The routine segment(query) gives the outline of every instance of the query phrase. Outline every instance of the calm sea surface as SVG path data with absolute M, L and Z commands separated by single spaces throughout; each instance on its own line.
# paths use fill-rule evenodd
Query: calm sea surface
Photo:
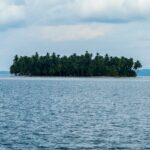
M 108 150 L 116 150 L 121 149 L 130 150 L 139 150 L 150 149 L 150 78 L 122 78 L 118 79 L 108 78 L 34 78 L 9 78 L 0 78 L 0 150 Z

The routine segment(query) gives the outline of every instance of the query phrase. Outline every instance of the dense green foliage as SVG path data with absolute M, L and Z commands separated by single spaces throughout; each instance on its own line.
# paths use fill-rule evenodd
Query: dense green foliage
M 137 69 L 142 67 L 141 63 L 138 61 L 134 62 L 132 58 L 129 59 L 124 57 L 118 58 L 120 57 L 111 57 L 107 54 L 104 56 L 102 56 L 97 53 L 95 57 L 91 54 L 87 52 L 83 55 L 77 56 L 79 55 L 74 54 L 70 56 L 66 56 L 60 57 L 60 55 L 56 55 L 54 52 L 51 56 L 48 52 L 45 56 L 39 56 L 38 53 L 37 53 L 31 57 L 23 56 L 19 57 L 16 55 L 14 59 L 13 64 L 10 68 L 10 72 L 13 74 L 17 75 L 34 76 L 107 76 L 132 77 L 136 76 L 136 71 Z

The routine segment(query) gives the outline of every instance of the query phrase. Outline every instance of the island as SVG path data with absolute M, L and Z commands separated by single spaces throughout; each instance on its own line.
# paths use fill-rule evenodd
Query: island
M 48 53 L 44 56 L 40 56 L 37 52 L 33 55 L 31 57 L 27 56 L 20 56 L 16 55 L 14 58 L 13 63 L 10 68 L 11 75 L 12 74 L 13 74 L 17 76 L 48 76 L 77 77 L 90 77 L 94 76 L 101 77 L 99 76 L 114 77 L 136 77 L 137 75 L 137 70 L 142 67 L 142 65 L 139 60 L 135 61 L 131 58 L 121 57 L 115 57 L 109 56 L 107 53 L 104 57 L 98 53 L 95 55 L 86 51 L 85 54 L 79 55 L 75 53 L 69 56 L 61 56 L 54 53 L 50 54 Z

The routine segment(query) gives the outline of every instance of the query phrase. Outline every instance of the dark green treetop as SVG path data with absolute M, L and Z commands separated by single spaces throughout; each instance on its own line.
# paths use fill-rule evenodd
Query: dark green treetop
M 142 67 L 141 63 L 138 61 L 134 62 L 133 58 L 117 57 L 113 57 L 108 55 L 102 56 L 98 53 L 95 56 L 87 51 L 82 55 L 77 55 L 75 52 L 73 55 L 67 56 L 61 56 L 54 53 L 50 54 L 48 53 L 44 56 L 40 56 L 37 52 L 32 56 L 31 57 L 25 56 L 20 56 L 20 58 L 17 54 L 14 58 L 13 63 L 10 68 L 10 72 L 13 74 L 22 76 L 79 76 L 77 77 L 84 76 L 104 76 L 125 77 L 132 77 L 136 76 L 136 73 L 138 69 Z

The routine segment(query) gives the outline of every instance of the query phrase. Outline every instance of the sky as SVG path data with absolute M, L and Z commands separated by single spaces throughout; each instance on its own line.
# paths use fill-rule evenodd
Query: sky
M 99 52 L 102 55 L 108 54 L 114 56 L 119 56 L 132 57 L 136 60 L 140 60 L 143 65 L 143 68 L 150 68 L 150 0 L 0 0 L 0 70 L 9 70 L 9 68 L 12 63 L 14 55 L 27 55 L 29 56 L 37 52 L 42 55 L 46 54 L 46 52 L 52 53 L 53 52 L 63 55 L 69 55 L 73 53 L 82 54 L 86 51 L 93 53 Z

